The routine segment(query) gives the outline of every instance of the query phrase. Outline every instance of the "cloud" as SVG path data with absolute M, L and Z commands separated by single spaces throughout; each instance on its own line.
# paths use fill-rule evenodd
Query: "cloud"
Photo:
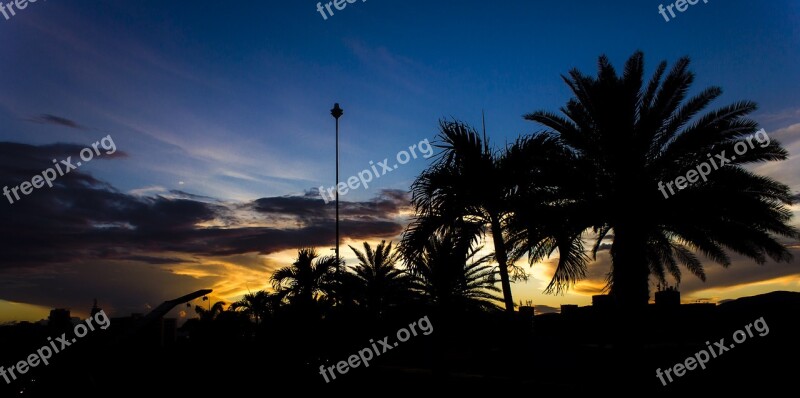
M 187 262 L 187 259 L 162 257 L 139 255 L 121 256 L 119 259 L 124 260 L 128 260 L 136 262 L 141 262 L 151 264 L 183 264 Z
M 31 269 L 24 269 L 11 273 L 0 273 L 0 289 L 3 298 L 18 302 L 29 303 L 48 307 L 67 308 L 71 310 L 74 316 L 87 315 L 94 299 L 98 299 L 100 307 L 113 316 L 126 316 L 133 312 L 146 313 L 151 309 L 146 303 L 158 303 L 181 296 L 193 291 L 211 287 L 220 277 L 195 278 L 191 276 L 176 274 L 167 269 L 155 266 L 145 266 L 130 262 L 115 262 L 91 260 L 59 265 L 48 265 Z
M 40 189 L 12 204 L 4 200 L 0 206 L 0 216 L 7 221 L 0 225 L 0 231 L 6 238 L 4 254 L 0 260 L 0 269 L 61 264 L 93 259 L 116 260 L 134 260 L 151 264 L 171 264 L 179 261 L 169 259 L 157 260 L 161 253 L 171 253 L 210 256 L 223 256 L 247 253 L 268 254 L 306 246 L 326 246 L 334 244 L 335 228 L 334 206 L 309 193 L 299 196 L 266 197 L 247 203 L 229 203 L 180 191 L 171 191 L 151 196 L 142 196 L 143 191 L 135 191 L 137 195 L 120 192 L 111 185 L 77 169 L 57 179 L 53 187 Z M 385 191 L 373 199 L 361 202 L 341 202 L 341 236 L 352 239 L 393 238 L 403 231 L 403 224 L 396 218 L 409 207 L 407 195 L 400 191 Z M 52 160 L 81 147 L 75 145 L 63 144 L 40 146 L 0 143 L 0 185 L 16 186 L 50 165 Z
M 535 305 L 534 310 L 536 315 L 552 313 L 560 313 L 560 308 L 544 305 L 539 304 L 541 305 Z
M 610 250 L 612 248 L 612 244 L 610 243 L 601 243 L 598 248 L 598 252 Z
M 419 94 L 427 92 L 425 85 L 421 83 L 421 76 L 433 76 L 436 72 L 429 68 L 410 58 L 393 53 L 387 48 L 383 46 L 375 47 L 371 47 L 361 41 L 348 39 L 343 42 L 360 63 L 370 71 L 384 77 L 386 80 L 391 81 L 407 90 Z
M 47 124 L 81 130 L 87 130 L 88 128 L 72 120 L 63 117 L 57 116 L 50 114 L 40 114 L 40 115 L 32 117 L 28 120 L 32 122 L 43 124 Z
M 800 118 L 800 109 L 787 109 L 779 112 L 769 113 L 764 113 L 760 115 L 759 119 L 764 122 L 785 122 L 791 120 L 796 120 Z
M 700 281 L 681 265 L 682 281 L 679 287 L 683 298 L 694 300 L 710 297 L 709 295 L 753 284 L 761 284 L 771 280 L 775 286 L 780 282 L 786 282 L 792 278 L 800 280 L 800 245 L 797 241 L 779 237 L 778 241 L 785 245 L 795 258 L 791 263 L 779 263 L 769 260 L 763 265 L 757 264 L 752 260 L 738 254 L 729 252 L 732 264 L 726 268 L 707 259 L 701 254 L 697 254 L 703 264 L 707 278 L 706 282 Z M 611 257 L 608 251 L 598 253 L 597 259 L 589 264 L 586 278 L 575 285 L 569 292 L 587 296 L 606 293 L 607 276 L 611 269 Z M 557 252 L 554 257 L 534 268 L 535 282 L 542 284 L 536 288 L 543 289 L 550 280 L 557 264 L 558 258 Z M 655 280 L 651 278 L 651 299 L 656 289 Z
M 784 148 L 789 152 L 789 158 L 783 161 L 777 161 L 762 163 L 752 166 L 756 173 L 775 179 L 780 182 L 787 185 L 794 191 L 800 190 L 800 174 L 796 171 L 800 169 L 800 123 L 795 123 L 783 128 L 767 132 L 770 138 L 781 143 Z
M 786 263 L 776 263 L 771 260 L 762 265 L 757 264 L 752 260 L 737 254 L 731 254 L 731 264 L 728 268 L 709 262 L 704 263 L 708 281 L 703 282 L 684 271 L 685 276 L 680 288 L 683 293 L 690 294 L 710 289 L 722 289 L 740 285 L 760 282 L 790 276 L 797 276 L 800 271 L 800 247 L 790 247 L 789 250 L 794 257 L 793 261 Z
M 93 298 L 101 298 L 107 308 L 118 314 L 146 311 L 142 303 L 163 301 L 202 288 L 214 288 L 214 294 L 226 299 L 241 294 L 245 285 L 258 289 L 267 279 L 270 270 L 283 265 L 265 255 L 283 256 L 286 252 L 302 247 L 332 247 L 335 241 L 335 208 L 333 203 L 326 204 L 314 190 L 295 196 L 266 197 L 246 202 L 231 202 L 181 191 L 156 188 L 122 192 L 78 168 L 58 178 L 52 188 L 44 187 L 11 204 L 0 195 L 0 236 L 4 237 L 3 254 L 0 258 L 0 299 L 47 306 L 71 307 L 78 313 L 88 309 Z M 402 232 L 405 224 L 403 218 L 411 210 L 408 195 L 404 191 L 386 190 L 370 200 L 341 202 L 341 235 L 344 240 L 393 239 Z M 52 159 L 61 159 L 80 150 L 82 145 L 60 144 L 38 146 L 0 142 L 0 186 L 15 186 L 52 165 Z

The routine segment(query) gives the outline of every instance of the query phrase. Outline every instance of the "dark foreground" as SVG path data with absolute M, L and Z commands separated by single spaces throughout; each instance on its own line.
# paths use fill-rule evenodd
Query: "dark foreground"
M 51 397 L 75 392 L 85 397 L 177 394 L 198 396 L 256 394 L 260 396 L 344 392 L 353 396 L 408 393 L 422 396 L 434 392 L 478 394 L 483 391 L 502 393 L 618 395 L 625 391 L 664 396 L 688 392 L 724 393 L 756 390 L 766 395 L 795 387 L 798 370 L 800 293 L 776 292 L 714 306 L 684 305 L 676 309 L 652 308 L 636 317 L 622 316 L 585 306 L 564 314 L 550 314 L 527 318 L 520 315 L 511 320 L 505 314 L 436 314 L 421 307 L 406 309 L 383 322 L 368 322 L 343 315 L 315 321 L 289 314 L 259 328 L 224 319 L 199 325 L 167 339 L 153 327 L 129 336 L 130 326 L 123 320 L 113 322 L 106 332 L 94 332 L 51 358 L 49 366 L 37 366 L 9 385 L 0 377 L 0 396 Z M 6 369 L 47 343 L 47 336 L 61 336 L 57 331 L 33 324 L 0 328 L 0 364 Z M 406 342 L 398 342 L 397 331 L 427 316 L 428 324 L 415 326 L 416 336 L 409 334 Z M 335 370 L 337 363 L 350 359 L 356 366 L 342 374 Z M 656 372 L 669 369 L 672 382 L 661 382 Z M 365 367 L 361 360 L 368 352 L 373 356 Z M 320 366 L 333 367 L 325 372 L 329 382 L 320 373 Z M 695 368 L 687 371 L 674 366 L 679 363 Z M 705 360 L 705 370 L 698 366 L 698 360 Z M 712 349 L 715 357 L 700 353 Z M 387 336 L 388 347 L 378 343 Z

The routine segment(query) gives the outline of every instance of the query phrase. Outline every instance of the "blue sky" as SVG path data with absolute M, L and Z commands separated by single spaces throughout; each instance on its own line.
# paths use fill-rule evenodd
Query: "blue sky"
M 712 0 L 692 6 L 668 23 L 658 13 L 659 1 L 508 1 L 497 4 L 473 1 L 357 1 L 324 20 L 313 1 L 107 1 L 47 1 L 34 2 L 6 21 L 0 17 L 0 141 L 40 145 L 59 143 L 86 146 L 110 133 L 124 157 L 93 162 L 80 169 L 123 193 L 144 198 L 176 190 L 235 207 L 261 198 L 295 195 L 334 181 L 333 120 L 328 112 L 334 102 L 342 104 L 341 175 L 347 177 L 426 138 L 434 140 L 438 119 L 454 117 L 479 126 L 484 110 L 489 136 L 498 146 L 538 129 L 521 115 L 538 109 L 557 110 L 570 96 L 559 76 L 574 67 L 592 74 L 599 55 L 606 54 L 619 66 L 636 50 L 644 51 L 649 72 L 661 61 L 690 55 L 696 75 L 695 91 L 716 84 L 726 92 L 714 106 L 748 98 L 761 106 L 755 117 L 768 132 L 777 131 L 795 159 L 768 172 L 799 191 L 796 162 L 800 114 L 800 61 L 800 2 L 783 0 L 765 2 Z M 405 190 L 429 161 L 419 158 L 374 182 L 370 189 L 348 192 L 347 201 L 370 201 L 385 189 Z M 3 298 L 54 306 L 57 297 L 19 296 Z M 40 121 L 43 114 L 71 120 L 79 127 Z

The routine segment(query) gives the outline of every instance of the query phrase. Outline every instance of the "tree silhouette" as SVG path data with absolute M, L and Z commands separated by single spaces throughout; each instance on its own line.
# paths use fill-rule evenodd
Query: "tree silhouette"
M 576 167 L 577 157 L 556 136 L 549 134 L 538 134 L 533 136 L 521 138 L 507 148 L 503 168 L 508 171 L 516 184 L 511 201 L 512 211 L 507 221 L 508 243 L 512 248 L 510 258 L 515 261 L 526 255 L 531 264 L 547 259 L 557 251 L 559 255 L 558 264 L 551 282 L 545 289 L 545 293 L 560 293 L 585 276 L 588 257 L 584 251 L 583 243 L 580 238 L 586 228 L 585 223 L 587 219 L 592 220 L 594 214 L 586 212 L 591 209 L 584 199 L 594 194 L 594 186 L 583 183 L 580 167 Z
M 228 309 L 232 311 L 240 311 L 255 321 L 257 326 L 272 313 L 277 305 L 275 298 L 266 291 L 262 290 L 254 293 L 247 293 L 238 301 L 233 303 Z
M 398 303 L 402 297 L 408 290 L 408 279 L 404 271 L 395 266 L 399 258 L 399 253 L 392 250 L 392 243 L 387 244 L 384 240 L 373 250 L 367 241 L 363 243 L 364 253 L 354 247 L 350 246 L 360 263 L 352 268 L 362 290 L 362 301 L 368 313 L 374 318 L 379 317 L 390 305 Z
M 436 146 L 444 149 L 433 164 L 419 175 L 412 185 L 412 201 L 417 215 L 407 229 L 402 242 L 404 250 L 422 250 L 429 238 L 439 230 L 467 220 L 480 228 L 471 228 L 472 233 L 482 236 L 488 231 L 492 236 L 506 310 L 513 313 L 514 305 L 510 284 L 511 278 L 511 265 L 508 259 L 508 248 L 504 237 L 505 219 L 509 213 L 509 198 L 514 184 L 509 179 L 509 171 L 502 168 L 501 156 L 493 151 L 474 129 L 462 123 L 441 121 L 439 137 L 441 143 Z
M 338 269 L 340 264 L 335 256 L 329 256 L 319 257 L 316 251 L 311 248 L 303 248 L 298 251 L 298 256 L 295 262 L 290 266 L 284 267 L 274 272 L 271 277 L 271 281 L 279 297 L 287 299 L 290 303 L 305 307 L 311 306 L 332 283 L 334 272 Z
M 222 301 L 218 301 L 209 308 L 203 308 L 202 306 L 198 305 L 195 306 L 195 312 L 198 314 L 201 321 L 212 321 L 216 319 L 218 315 L 225 311 L 224 307 L 225 303 Z
M 777 261 L 790 261 L 792 255 L 772 235 L 798 237 L 798 230 L 788 224 L 792 213 L 785 207 L 792 202 L 789 188 L 775 180 L 754 174 L 742 165 L 786 159 L 787 151 L 776 141 L 748 146 L 743 154 L 734 147 L 756 131 L 758 123 L 745 117 L 756 109 L 756 104 L 748 101 L 738 102 L 701 115 L 703 110 L 723 92 L 719 87 L 710 87 L 687 99 L 687 94 L 695 75 L 688 70 L 689 58 L 681 58 L 666 75 L 667 63 L 662 61 L 647 84 L 643 85 L 644 67 L 643 54 L 637 51 L 626 63 L 620 77 L 604 55 L 599 58 L 597 77 L 590 77 L 575 69 L 563 78 L 574 95 L 561 110 L 564 116 L 542 110 L 526 115 L 526 119 L 542 125 L 568 148 L 573 157 L 575 170 L 570 181 L 562 182 L 589 188 L 563 188 L 574 196 L 565 196 L 551 207 L 565 204 L 563 228 L 557 234 L 547 233 L 563 255 L 570 256 L 575 261 L 559 262 L 553 286 L 566 287 L 584 274 L 587 261 L 581 255 L 584 246 L 578 243 L 584 230 L 593 229 L 597 232 L 596 252 L 601 241 L 613 231 L 612 268 L 609 279 L 612 294 L 621 306 L 636 307 L 648 303 L 650 273 L 663 282 L 666 272 L 679 281 L 681 277 L 679 263 L 700 279 L 705 280 L 704 269 L 695 251 L 726 267 L 731 263 L 725 248 L 764 264 L 767 257 Z M 672 196 L 663 193 L 660 183 L 669 183 L 713 159 L 715 165 L 706 180 L 695 177 L 691 184 L 675 187 Z M 729 163 L 721 166 L 717 154 L 724 154 Z M 527 248 L 535 251 L 542 248 L 531 243 Z M 532 217 L 527 224 L 536 225 Z
M 493 302 L 503 302 L 502 298 L 490 293 L 501 291 L 495 285 L 496 272 L 488 263 L 492 258 L 491 254 L 475 258 L 482 247 L 474 247 L 474 240 L 470 233 L 459 233 L 459 229 L 450 229 L 430 236 L 423 248 L 421 255 L 408 259 L 414 282 L 414 288 L 420 291 L 445 313 L 456 312 L 467 310 L 487 310 L 500 308 Z

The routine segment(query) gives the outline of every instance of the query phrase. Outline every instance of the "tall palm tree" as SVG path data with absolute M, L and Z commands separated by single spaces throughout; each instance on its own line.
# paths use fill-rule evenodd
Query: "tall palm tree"
M 298 251 L 298 256 L 295 262 L 290 266 L 284 267 L 274 272 L 270 279 L 279 297 L 288 299 L 292 303 L 302 306 L 310 306 L 322 295 L 332 282 L 334 273 L 339 268 L 340 263 L 335 256 L 328 256 L 320 257 L 313 248 L 303 248 Z
M 255 320 L 256 325 L 258 326 L 260 321 L 268 317 L 275 308 L 276 304 L 275 298 L 266 291 L 261 290 L 254 293 L 247 293 L 238 301 L 233 303 L 228 309 L 232 311 L 240 311 L 249 317 Z
M 488 264 L 492 258 L 491 254 L 476 258 L 477 253 L 483 248 L 474 246 L 475 241 L 470 234 L 461 234 L 454 228 L 432 235 L 425 244 L 421 255 L 411 258 L 408 263 L 413 277 L 414 287 L 446 313 L 455 312 L 472 309 L 484 310 L 499 309 L 495 302 L 502 303 L 503 299 L 491 293 L 501 291 L 495 285 L 497 272 Z
M 372 316 L 377 317 L 389 306 L 397 303 L 408 290 L 408 281 L 405 271 L 396 267 L 399 257 L 399 253 L 392 250 L 392 242 L 387 245 L 384 240 L 373 250 L 367 241 L 363 243 L 364 253 L 352 246 L 349 246 L 359 260 L 359 264 L 351 268 L 361 286 L 363 304 Z
M 212 321 L 216 319 L 218 315 L 225 311 L 224 307 L 225 303 L 222 301 L 218 301 L 209 308 L 203 308 L 202 306 L 198 305 L 195 306 L 195 311 L 199 316 L 201 321 Z
M 438 230 L 466 220 L 480 227 L 472 231 L 482 236 L 488 231 L 492 236 L 506 310 L 513 313 L 514 305 L 511 289 L 510 263 L 508 259 L 508 249 L 504 236 L 504 222 L 509 213 L 508 202 L 512 186 L 508 171 L 502 168 L 501 156 L 491 149 L 488 142 L 472 128 L 460 122 L 441 121 L 439 137 L 441 143 L 436 146 L 443 149 L 433 164 L 419 175 L 412 185 L 412 201 L 417 215 L 407 229 L 402 242 L 403 250 L 421 250 L 432 235 Z
M 756 110 L 756 104 L 744 100 L 701 114 L 706 107 L 723 93 L 719 87 L 710 87 L 687 99 L 687 94 L 694 79 L 687 58 L 681 58 L 667 73 L 667 62 L 661 62 L 647 84 L 643 84 L 644 70 L 643 53 L 637 52 L 628 59 L 620 77 L 604 55 L 599 58 L 597 77 L 588 76 L 575 69 L 563 78 L 575 96 L 560 110 L 563 115 L 544 111 L 529 113 L 525 118 L 545 126 L 547 131 L 568 149 L 574 169 L 570 180 L 563 181 L 561 198 L 548 204 L 551 211 L 564 217 L 562 228 L 537 226 L 536 216 L 531 212 L 517 220 L 518 226 L 527 224 L 534 232 L 526 245 L 533 258 L 554 246 L 574 261 L 559 262 L 552 286 L 566 288 L 584 275 L 587 262 L 580 239 L 584 231 L 591 229 L 597 232 L 594 254 L 603 239 L 613 232 L 612 269 L 609 278 L 611 293 L 623 307 L 637 307 L 648 303 L 650 274 L 663 281 L 667 272 L 678 282 L 682 276 L 679 264 L 704 281 L 705 272 L 696 252 L 726 267 L 731 264 L 726 248 L 763 264 L 768 257 L 776 261 L 791 261 L 792 255 L 774 236 L 799 237 L 800 232 L 788 224 L 792 215 L 786 206 L 792 203 L 790 189 L 783 184 L 745 169 L 743 165 L 786 159 L 788 153 L 777 141 L 749 146 L 744 153 L 736 152 L 735 145 L 756 132 L 758 124 L 745 116 Z M 704 164 L 711 166 L 712 158 L 715 164 L 705 180 L 694 173 L 695 180 L 670 196 L 662 192 L 662 184 L 669 183 Z M 728 165 L 721 165 L 718 155 L 725 157 Z

